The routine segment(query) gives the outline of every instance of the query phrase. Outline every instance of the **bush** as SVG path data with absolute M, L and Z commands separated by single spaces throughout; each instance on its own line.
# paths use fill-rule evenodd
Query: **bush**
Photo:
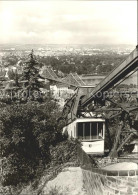
M 21 104 L 19 105 L 15 104 L 6 106 L 1 110 L 0 115 L 0 132 L 1 152 L 0 157 L 2 160 L 2 168 L 3 172 L 2 175 L 3 185 L 15 185 L 21 182 L 26 182 L 33 178 L 37 171 L 36 171 L 40 166 L 42 170 L 49 161 L 50 163 L 50 151 L 49 149 L 50 145 L 54 145 L 63 139 L 60 130 L 57 125 L 57 118 L 59 115 L 57 104 L 53 101 L 48 100 L 42 104 L 35 102 L 29 102 L 25 104 Z
M 59 165 L 69 162 L 78 163 L 78 146 L 80 146 L 81 145 L 79 141 L 77 140 L 65 140 L 63 141 L 59 143 L 58 142 L 56 146 L 52 146 L 50 147 L 51 159 L 53 165 Z

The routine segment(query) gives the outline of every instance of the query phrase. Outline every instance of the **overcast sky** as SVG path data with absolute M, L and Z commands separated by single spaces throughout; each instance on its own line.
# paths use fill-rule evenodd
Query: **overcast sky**
M 25 44 L 29 43 L 60 44 L 132 44 L 137 45 L 137 4 L 136 0 L 130 1 L 119 1 L 114 1 L 0 1 L 0 43 L 21 43 Z

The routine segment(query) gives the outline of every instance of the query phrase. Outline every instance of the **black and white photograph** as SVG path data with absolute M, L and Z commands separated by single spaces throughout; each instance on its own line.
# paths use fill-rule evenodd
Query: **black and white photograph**
M 138 195 L 138 19 L 138 0 L 0 0 L 0 195 Z

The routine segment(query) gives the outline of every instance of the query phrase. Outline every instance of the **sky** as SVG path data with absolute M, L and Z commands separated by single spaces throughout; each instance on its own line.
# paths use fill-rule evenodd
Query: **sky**
M 45 0 L 37 1 L 36 0 L 30 1 L 11 1 L 0 1 L 0 43 L 5 44 L 5 43 L 12 44 L 10 43 L 23 44 L 90 44 L 128 44 L 137 45 L 137 4 L 136 0 L 124 1 L 83 1 L 55 1 L 49 1 Z

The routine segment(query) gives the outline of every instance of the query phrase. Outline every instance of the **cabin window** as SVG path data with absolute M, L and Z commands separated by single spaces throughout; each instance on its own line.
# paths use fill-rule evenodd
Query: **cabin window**
M 78 138 L 81 139 L 87 140 L 98 139 L 103 139 L 103 122 L 80 122 L 78 123 L 77 124 L 77 130 Z
M 78 127 L 77 125 L 78 129 L 78 137 L 79 139 L 83 139 L 83 123 L 78 123 Z
M 88 122 L 83 124 L 85 125 L 84 135 L 84 139 L 90 139 L 90 123 Z
M 103 136 L 103 123 L 101 122 L 99 123 L 98 124 L 98 134 L 99 138 L 102 138 Z
M 98 136 L 97 128 L 97 124 L 99 123 L 93 122 L 92 124 L 92 128 L 91 139 L 98 139 L 97 135 Z

